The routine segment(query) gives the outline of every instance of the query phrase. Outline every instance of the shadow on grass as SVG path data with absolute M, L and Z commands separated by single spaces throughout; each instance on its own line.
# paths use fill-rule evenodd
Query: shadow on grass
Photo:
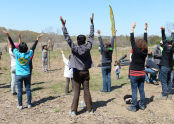
M 107 101 L 97 101 L 93 103 L 93 107 L 94 113 L 98 108 L 106 106 L 109 102 L 113 101 L 115 98 L 110 98 L 112 99 L 108 99 Z
M 99 101 L 93 102 L 93 111 L 95 112 L 98 108 L 106 106 L 109 102 L 113 101 L 115 98 L 111 98 L 111 99 L 106 100 L 108 101 Z M 87 111 L 87 107 L 84 108 L 78 112 L 77 113 L 77 114 L 81 114 L 86 112 Z
M 32 83 L 32 85 L 37 85 L 45 83 L 46 82 L 39 82 L 35 83 Z
M 57 97 L 53 96 L 48 96 L 50 97 L 46 97 L 41 99 L 37 101 L 35 101 L 32 103 L 32 107 L 35 107 L 36 106 L 44 103 L 55 99 L 61 96 L 55 96 Z
M 122 88 L 123 86 L 127 84 L 128 83 L 124 83 L 118 86 L 116 85 L 117 86 L 112 86 L 111 88 L 111 92 L 112 91 L 116 89 Z
M 0 84 L 0 88 L 10 88 L 12 86 L 8 84 L 6 86 L 4 82 L 3 84 Z
M 60 70 L 62 70 L 62 68 L 58 68 L 60 69 L 54 69 L 48 70 L 48 72 L 52 72 Z
M 151 98 L 145 98 L 145 104 L 147 105 L 154 101 L 154 96 L 149 97 Z
M 31 89 L 31 93 L 32 92 L 44 89 L 43 87 L 38 87 Z M 26 91 L 23 91 L 23 94 L 26 94 Z

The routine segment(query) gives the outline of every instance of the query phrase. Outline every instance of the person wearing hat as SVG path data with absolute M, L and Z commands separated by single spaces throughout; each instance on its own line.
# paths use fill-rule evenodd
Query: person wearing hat
M 165 32 L 165 28 L 163 27 L 161 27 L 162 34 L 163 48 L 161 60 L 159 66 L 160 64 L 160 79 L 162 87 L 162 91 L 161 95 L 157 97 L 157 99 L 162 100 L 171 99 L 172 97 L 172 93 L 171 95 L 172 89 L 172 83 L 170 79 L 171 77 L 172 66 L 173 58 L 173 48 L 174 48 L 172 43 L 173 41 L 171 37 L 166 37 Z

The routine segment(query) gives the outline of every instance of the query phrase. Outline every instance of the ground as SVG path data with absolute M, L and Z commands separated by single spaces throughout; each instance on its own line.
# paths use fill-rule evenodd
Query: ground
M 119 80 L 116 80 L 114 69 L 114 66 L 112 69 L 112 92 L 108 93 L 103 93 L 99 91 L 102 89 L 102 83 L 101 68 L 96 67 L 100 60 L 100 55 L 96 49 L 92 49 L 92 55 L 95 67 L 90 70 L 90 87 L 94 110 L 93 116 L 84 110 L 77 109 L 80 111 L 76 117 L 71 117 L 69 113 L 73 96 L 72 91 L 68 96 L 64 93 L 66 81 L 63 75 L 64 66 L 61 58 L 60 51 L 51 52 L 51 58 L 49 71 L 46 73 L 42 72 L 41 56 L 41 52 L 35 52 L 34 61 L 33 59 L 34 68 L 32 78 L 32 103 L 33 107 L 30 109 L 25 108 L 21 110 L 16 109 L 17 103 L 17 96 L 12 96 L 10 89 L 10 58 L 8 53 L 3 53 L 2 59 L 0 61 L 0 68 L 1 66 L 0 75 L 0 123 L 21 124 L 35 124 L 46 123 L 61 124 L 78 123 L 83 124 L 90 123 L 99 124 L 103 123 L 126 124 L 166 124 L 170 124 L 174 123 L 174 100 L 170 100 L 160 101 L 154 98 L 159 95 L 161 91 L 161 85 L 156 86 L 151 84 L 145 84 L 145 88 L 147 108 L 144 111 L 140 110 L 136 112 L 130 112 L 126 110 L 127 105 L 125 103 L 123 99 L 124 96 L 131 93 L 130 83 L 127 76 L 128 74 L 128 67 L 123 67 L 121 71 L 120 78 Z M 129 52 L 129 49 L 120 49 L 123 51 L 118 55 L 119 57 L 122 55 Z M 26 94 L 23 94 L 23 101 L 24 107 L 26 106 Z M 81 92 L 80 101 L 84 101 L 83 98 L 83 89 Z M 68 58 L 69 51 L 68 49 L 65 53 Z

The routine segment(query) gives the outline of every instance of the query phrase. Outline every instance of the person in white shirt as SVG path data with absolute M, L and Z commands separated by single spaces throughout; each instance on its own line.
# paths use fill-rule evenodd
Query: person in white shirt
M 120 69 L 121 69 L 120 62 L 116 61 L 117 64 L 115 69 L 116 77 L 117 81 L 119 79 Z
M 15 88 L 16 83 L 15 79 L 16 73 L 15 69 L 16 65 L 16 61 L 15 56 L 12 52 L 12 47 L 8 39 L 9 52 L 11 59 L 11 92 L 13 95 L 17 95 Z M 19 34 L 19 43 L 21 42 L 21 34 Z M 15 47 L 18 48 L 19 45 L 18 43 L 15 43 Z
M 69 67 L 69 61 L 65 56 L 63 52 L 64 51 L 61 51 L 64 64 L 65 64 L 64 74 L 64 78 L 65 77 L 67 82 L 66 86 L 65 91 L 66 94 L 70 92 L 69 89 L 69 84 L 71 80 L 72 83 L 72 92 L 73 90 L 73 79 L 72 81 L 73 75 L 73 69 Z M 70 60 L 70 55 L 69 58 Z

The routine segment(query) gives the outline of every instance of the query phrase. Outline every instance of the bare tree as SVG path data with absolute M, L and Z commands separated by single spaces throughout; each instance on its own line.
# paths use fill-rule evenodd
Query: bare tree
M 166 28 L 167 34 L 169 34 L 170 35 L 172 30 L 174 30 L 174 23 L 169 22 L 166 24 Z
M 52 41 L 50 43 L 50 50 L 54 51 L 52 50 L 54 50 L 54 46 L 56 42 L 60 42 L 58 41 L 59 39 L 58 31 L 56 32 L 54 32 L 52 27 L 49 27 L 47 28 L 42 32 L 46 33 L 45 37 L 44 35 L 44 40 L 48 41 L 48 40 Z

